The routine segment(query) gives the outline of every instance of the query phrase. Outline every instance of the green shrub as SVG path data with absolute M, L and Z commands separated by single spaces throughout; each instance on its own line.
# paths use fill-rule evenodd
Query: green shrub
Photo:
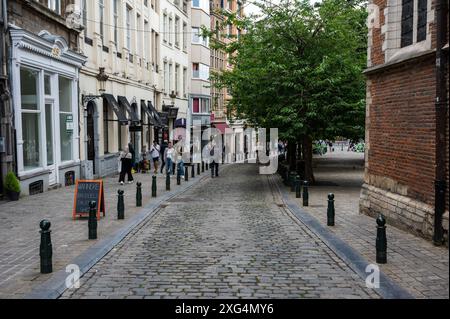
M 6 176 L 4 186 L 6 190 L 16 192 L 20 192 L 20 185 L 19 181 L 13 172 L 8 172 Z

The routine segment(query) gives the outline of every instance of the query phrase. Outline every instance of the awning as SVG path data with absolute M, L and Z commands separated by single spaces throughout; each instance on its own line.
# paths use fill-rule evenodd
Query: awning
M 149 122 L 148 124 L 156 126 L 157 124 L 156 120 L 155 120 L 153 115 L 151 111 L 147 105 L 146 106 L 145 100 L 141 100 L 141 109 L 144 109 L 144 111 L 147 115 L 149 120 Z
M 123 109 L 120 108 L 118 103 L 112 94 L 102 94 L 103 98 L 105 99 L 107 103 L 113 110 L 117 117 L 120 124 L 123 125 L 127 125 L 128 123 L 128 121 L 126 117 L 126 114 L 124 114 Z
M 162 127 L 164 126 L 161 120 L 157 111 L 152 104 L 152 102 L 150 101 L 148 101 L 148 108 L 152 114 L 156 126 Z
M 225 134 L 226 128 L 230 128 L 229 127 L 226 123 L 214 123 L 213 126 L 217 129 L 223 134 Z
M 138 116 L 134 111 L 125 96 L 118 96 L 118 100 L 120 105 L 126 109 L 131 118 L 132 119 L 130 119 L 132 123 L 140 123 L 140 120 Z
M 175 128 L 181 127 L 186 128 L 186 119 L 184 118 L 178 118 L 180 119 L 176 119 L 174 125 Z

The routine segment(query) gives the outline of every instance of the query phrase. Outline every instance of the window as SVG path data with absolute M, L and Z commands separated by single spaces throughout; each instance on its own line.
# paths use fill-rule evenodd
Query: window
M 166 42 L 167 42 L 167 29 L 168 31 L 167 24 L 167 16 L 165 13 L 163 16 L 163 41 Z
M 426 40 L 427 18 L 427 0 L 401 0 L 402 5 L 401 16 L 401 47 L 405 47 L 413 44 L 416 42 L 420 42 Z
M 142 57 L 142 40 L 143 42 L 141 35 L 142 35 L 141 31 L 142 31 L 141 21 L 141 17 L 138 13 L 137 15 L 136 22 L 136 34 L 137 54 L 138 55 Z
M 105 154 L 109 153 L 109 129 L 108 124 L 109 126 L 108 109 L 109 109 L 107 104 L 106 101 L 103 104 L 103 127 L 104 147 L 104 152 Z
M 24 170 L 29 170 L 40 166 L 41 161 L 40 146 L 40 127 L 39 123 L 40 119 L 40 111 L 38 103 L 38 85 L 39 73 L 33 70 L 22 68 L 20 70 L 21 108 L 22 110 L 22 129 L 23 151 Z
M 210 102 L 209 98 L 193 98 L 192 101 L 192 112 L 195 113 L 209 113 L 210 111 Z
M 88 13 L 87 4 L 87 0 L 82 0 L 82 18 L 84 29 L 84 36 L 86 37 L 88 33 L 88 22 L 87 24 L 88 18 Z
M 199 107 L 199 98 L 194 98 L 193 101 L 193 108 L 192 112 L 195 113 L 199 113 L 200 108 Z
M 197 27 L 192 27 L 192 43 L 200 43 L 200 41 L 199 28 Z
M 179 64 L 176 64 L 175 67 L 175 92 L 177 96 L 180 96 L 179 83 L 179 78 L 180 72 L 179 74 L 180 69 L 179 71 L 180 67 Z
M 164 91 L 167 95 L 167 91 L 169 86 L 168 82 L 169 80 L 168 70 L 168 66 L 167 62 L 164 62 Z
M 48 0 L 47 3 L 48 8 L 53 11 L 59 14 L 61 14 L 61 11 L 60 0 Z
M 169 70 L 168 87 L 168 91 L 170 95 L 172 92 L 172 87 L 173 71 L 173 66 L 171 62 L 169 65 Z
M 187 80 L 187 68 L 183 68 L 183 95 L 186 96 L 187 94 L 187 86 L 186 88 Z
M 228 4 L 228 8 L 231 12 L 232 8 L 232 1 L 231 0 L 227 0 Z
M 200 0 L 192 0 L 192 7 L 199 8 L 200 6 Z
M 126 24 L 127 33 L 126 36 L 127 44 L 127 48 L 131 53 L 131 18 L 132 10 L 131 8 L 127 6 Z
M 179 31 L 180 26 L 180 24 L 179 26 L 180 21 L 179 17 L 175 17 L 175 46 L 179 47 L 179 35 L 180 29 Z
M 99 31 L 102 42 L 104 43 L 104 0 L 98 0 L 99 8 L 99 26 L 100 30 Z
M 183 50 L 186 51 L 187 49 L 187 25 L 184 21 L 183 23 Z
M 113 3 L 113 12 L 114 18 L 113 16 L 114 39 L 116 50 L 119 50 L 119 39 L 118 34 L 119 16 L 119 5 L 118 1 L 120 0 L 114 0 Z
M 193 63 L 193 78 L 199 78 L 199 63 Z
M 149 24 L 147 20 L 145 20 L 144 23 L 144 45 L 143 56 L 148 62 L 149 58 L 149 52 L 151 52 L 150 41 L 150 39 L 149 39 L 151 35 L 149 28 Z
M 51 76 L 49 74 L 45 74 L 44 77 L 44 94 L 47 95 L 51 95 Z
M 72 80 L 59 76 L 59 99 L 60 121 L 60 131 L 61 153 L 61 162 L 72 160 L 73 158 L 73 152 L 72 130 L 68 130 L 68 122 L 73 121 L 72 108 Z

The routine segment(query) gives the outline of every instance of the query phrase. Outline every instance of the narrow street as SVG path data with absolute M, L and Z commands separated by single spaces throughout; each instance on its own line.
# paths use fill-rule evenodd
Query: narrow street
M 277 192 L 270 187 L 267 176 L 258 175 L 257 165 L 245 164 L 224 167 L 219 178 L 205 180 L 163 205 L 157 215 L 145 221 L 81 278 L 81 288 L 66 291 L 61 298 L 260 298 L 379 298 L 375 291 L 367 288 L 365 282 L 314 234 L 285 210 Z

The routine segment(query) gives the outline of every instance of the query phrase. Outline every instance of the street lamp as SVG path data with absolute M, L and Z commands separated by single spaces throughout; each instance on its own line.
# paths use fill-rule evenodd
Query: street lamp
M 105 72 L 105 68 L 100 66 L 99 71 L 99 72 L 96 77 L 99 83 L 99 95 L 82 95 L 82 99 L 83 105 L 87 105 L 89 102 L 101 97 L 106 90 L 106 83 L 109 78 L 109 77 Z

